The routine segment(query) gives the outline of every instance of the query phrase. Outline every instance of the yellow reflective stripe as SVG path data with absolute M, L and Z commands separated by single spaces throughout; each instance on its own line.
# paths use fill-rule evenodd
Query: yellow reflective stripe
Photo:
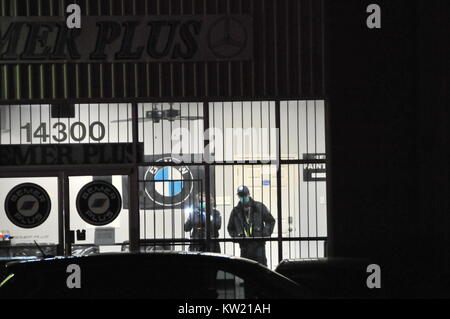
M 14 274 L 11 274 L 5 278 L 0 284 L 0 288 L 6 284 L 6 282 L 7 282 L 12 278 L 14 277 Z
M 252 232 L 253 228 L 251 224 L 250 229 L 250 236 L 249 235 L 247 232 L 245 226 L 244 229 L 244 233 L 246 237 L 249 237 L 251 236 L 253 231 Z

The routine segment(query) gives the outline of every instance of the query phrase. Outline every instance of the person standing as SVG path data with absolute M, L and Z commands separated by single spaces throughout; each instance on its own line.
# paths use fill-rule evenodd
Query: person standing
M 237 191 L 237 195 L 239 198 L 239 203 L 233 209 L 230 216 L 227 228 L 231 237 L 236 238 L 255 238 L 254 240 L 249 239 L 249 240 L 240 241 L 241 257 L 254 260 L 266 266 L 267 266 L 267 260 L 265 250 L 265 240 L 258 239 L 256 238 L 268 237 L 272 235 L 275 223 L 275 220 L 266 206 L 262 203 L 254 200 L 250 195 L 248 187 L 244 186 L 240 186 Z
M 196 198 L 196 202 L 193 211 L 190 212 L 185 222 L 184 227 L 185 232 L 191 232 L 190 235 L 191 239 L 199 239 L 206 240 L 206 193 L 199 193 Z M 219 231 L 222 222 L 220 212 L 214 208 L 215 204 L 214 199 L 210 197 L 211 212 L 210 215 L 210 237 L 214 239 L 219 237 Z M 205 242 L 195 242 L 190 244 L 189 251 L 204 251 L 220 253 L 220 246 L 218 242 L 210 242 L 208 246 L 206 246 Z

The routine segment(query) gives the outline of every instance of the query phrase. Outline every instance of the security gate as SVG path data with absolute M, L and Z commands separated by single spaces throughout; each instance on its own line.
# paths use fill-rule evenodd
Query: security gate
M 213 247 L 225 254 L 240 255 L 240 240 L 230 236 L 227 226 L 232 209 L 238 204 L 236 189 L 243 184 L 249 188 L 252 198 L 264 204 L 276 221 L 272 237 L 254 239 L 266 241 L 265 248 L 269 266 L 273 268 L 282 258 L 312 258 L 326 255 L 327 232 L 326 195 L 325 101 L 307 101 L 259 101 L 110 104 L 82 104 L 12 105 L 0 106 L 2 118 L 0 177 L 8 178 L 1 188 L 4 198 L 22 180 L 9 180 L 20 177 L 39 178 L 38 183 L 50 196 L 52 203 L 49 220 L 33 230 L 40 236 L 56 239 L 41 244 L 53 246 L 57 254 L 84 254 L 107 251 L 150 250 L 187 250 L 194 246 Z M 201 194 L 206 207 L 204 237 L 194 239 L 192 230 L 185 225 L 189 217 L 199 204 L 198 199 Z M 16 232 L 15 242 L 30 232 L 29 228 L 15 228 L 5 219 L 6 211 L 1 215 L 5 222 L 0 229 L 6 233 Z M 211 211 L 220 216 L 220 226 L 212 234 Z M 33 208 L 32 201 L 24 199 L 20 203 L 22 212 Z
M 109 248 L 135 251 L 158 245 L 165 249 L 186 250 L 192 242 L 191 234 L 183 226 L 200 193 L 205 193 L 206 227 L 210 227 L 211 211 L 220 213 L 221 224 L 217 233 L 198 240 L 219 245 L 222 253 L 240 255 L 239 241 L 231 237 L 227 228 L 231 212 L 238 203 L 236 188 L 246 185 L 254 199 L 264 204 L 276 221 L 271 237 L 264 238 L 269 267 L 274 267 L 282 258 L 314 258 L 326 255 L 327 219 L 325 124 L 326 102 L 325 14 L 323 0 L 179 0 L 119 0 L 77 1 L 81 8 L 82 30 L 65 30 L 67 1 L 40 0 L 32 1 L 2 0 L 0 7 L 0 32 L 3 44 L 0 61 L 0 178 L 49 177 L 58 185 L 56 191 L 43 187 L 51 196 L 58 196 L 49 216 L 57 220 L 58 254 L 79 253 L 97 241 L 111 244 L 111 228 L 120 229 Z M 77 214 L 77 197 L 83 187 L 93 181 L 102 181 L 113 185 L 122 198 L 122 212 L 108 225 L 92 225 Z M 96 218 L 111 198 L 94 191 L 95 196 L 86 203 Z M 5 183 L 0 190 L 5 197 L 14 185 Z M 38 41 L 40 28 L 46 29 L 46 41 Z M 24 200 L 20 207 L 34 209 L 30 200 Z M 141 35 L 155 26 L 147 39 Z M 28 230 L 21 227 L 18 232 L 26 234 Z M 64 34 L 71 39 L 64 43 Z

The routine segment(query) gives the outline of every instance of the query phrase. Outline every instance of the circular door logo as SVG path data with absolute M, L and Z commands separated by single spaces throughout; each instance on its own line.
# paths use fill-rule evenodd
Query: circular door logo
M 115 220 L 121 211 L 122 203 L 120 194 L 116 188 L 109 183 L 102 181 L 93 181 L 93 182 L 86 184 L 77 195 L 76 204 L 79 215 L 84 221 L 92 225 L 99 226 L 107 225 Z
M 216 57 L 226 59 L 235 57 L 243 51 L 247 45 L 247 31 L 242 22 L 235 18 L 227 16 L 220 18 L 212 24 L 208 34 L 208 44 L 211 51 Z
M 45 222 L 49 215 L 51 210 L 51 201 L 47 192 L 41 186 L 31 183 L 25 183 L 16 186 L 7 195 L 5 202 L 5 211 L 9 220 L 17 226 L 24 228 L 34 228 Z
M 158 205 L 166 207 L 176 207 L 183 203 L 190 195 L 193 189 L 193 174 L 187 166 L 175 166 L 155 167 L 153 166 L 148 168 L 144 176 L 145 184 L 145 192 L 148 197 Z M 171 158 L 163 158 L 158 161 L 171 162 L 179 162 Z

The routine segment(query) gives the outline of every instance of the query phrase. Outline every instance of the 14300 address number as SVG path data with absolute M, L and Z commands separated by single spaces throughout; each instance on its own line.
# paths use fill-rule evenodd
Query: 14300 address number
M 69 127 L 66 123 L 60 122 L 54 123 L 52 127 L 56 132 L 56 134 L 50 135 L 47 129 L 47 123 L 42 123 L 33 131 L 30 122 L 20 128 L 26 132 L 26 141 L 31 143 L 32 137 L 41 139 L 44 143 L 51 137 L 55 141 L 59 143 L 67 141 L 68 138 L 76 142 L 82 142 L 89 134 L 89 139 L 97 142 L 104 139 L 106 131 L 104 124 L 97 121 L 92 123 L 87 127 L 83 122 L 74 122 Z

